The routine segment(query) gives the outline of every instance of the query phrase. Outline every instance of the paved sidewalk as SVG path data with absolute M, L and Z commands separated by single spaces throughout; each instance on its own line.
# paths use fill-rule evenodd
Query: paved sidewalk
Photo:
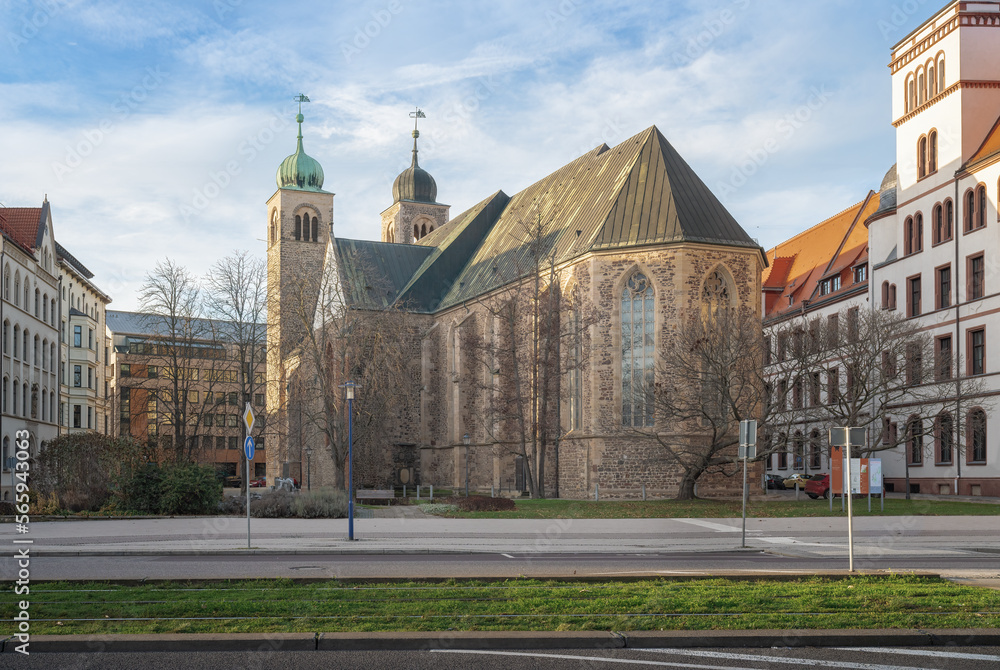
M 88 555 L 252 553 L 329 553 L 333 554 L 442 553 L 614 553 L 735 551 L 741 549 L 741 519 L 691 519 L 481 520 L 402 516 L 393 518 L 355 519 L 355 542 L 347 541 L 347 519 L 252 519 L 250 550 L 247 546 L 247 520 L 240 517 L 213 517 L 35 522 L 27 535 L 16 534 L 14 524 L 0 524 L 0 543 L 10 544 L 16 539 L 32 539 L 32 555 Z M 854 519 L 855 553 L 859 557 L 968 555 L 969 551 L 1000 555 L 1000 516 L 978 517 L 874 517 Z M 845 556 L 847 525 L 843 518 L 747 519 L 747 549 L 811 556 Z

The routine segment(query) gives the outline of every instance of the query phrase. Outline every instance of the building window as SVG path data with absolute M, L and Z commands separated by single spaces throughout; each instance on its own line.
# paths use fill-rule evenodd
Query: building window
M 847 330 L 848 340 L 852 343 L 857 342 L 859 335 L 860 323 L 860 312 L 858 307 L 853 307 L 848 309 L 847 314 Z
M 82 365 L 74 365 L 74 377 L 73 375 L 74 382 L 73 386 L 78 388 L 82 386 Z
M 904 229 L 905 236 L 904 245 L 904 251 L 905 255 L 910 255 L 922 251 L 922 236 L 923 232 L 922 223 L 922 213 L 917 212 L 913 217 L 909 217 L 905 220 Z
M 811 374 L 810 383 L 810 406 L 815 407 L 821 405 L 821 376 L 820 372 L 815 372 Z
M 922 356 L 919 343 L 909 343 L 906 348 L 906 367 L 907 383 L 910 385 L 918 385 L 923 382 Z
M 81 417 L 81 405 L 73 405 L 73 428 L 82 428 Z
M 923 423 L 921 419 L 917 418 L 912 418 L 907 425 L 907 442 L 908 446 L 907 453 L 908 461 L 910 465 L 922 465 L 923 459 Z
M 936 245 L 950 238 L 950 221 L 946 232 L 944 213 L 945 208 L 940 204 L 936 204 L 932 211 L 932 243 Z
M 952 359 L 953 355 L 952 340 L 951 335 L 938 337 L 935 342 L 936 374 L 938 381 L 952 378 Z
M 928 145 L 927 149 L 928 153 L 928 159 L 927 174 L 934 174 L 937 170 L 937 131 L 931 131 L 928 136 Z
M 975 300 L 983 298 L 985 294 L 984 288 L 985 265 L 983 252 L 979 254 L 969 257 L 967 261 L 968 289 L 967 300 Z
M 907 317 L 913 317 L 921 315 L 921 277 L 918 275 L 907 279 L 908 286 Z
M 795 437 L 793 444 L 793 470 L 804 470 L 804 443 L 802 433 L 797 431 Z
M 93 329 L 88 329 L 88 349 L 94 350 L 94 333 Z
M 935 295 L 936 309 L 942 309 L 950 307 L 951 279 L 951 271 L 950 264 L 936 269 Z
M 295 217 L 294 240 L 301 240 L 302 230 L 302 219 L 301 215 L 296 215 Z
M 987 459 L 987 418 L 985 413 L 981 408 L 976 408 L 971 411 L 969 415 L 969 427 L 968 429 L 970 442 L 968 452 L 968 461 L 972 463 L 985 463 Z
M 924 178 L 927 174 L 928 158 L 928 138 L 925 136 L 921 136 L 918 141 L 917 157 L 918 175 L 918 179 Z
M 94 389 L 93 370 L 92 368 L 88 367 L 88 383 L 87 388 L 92 389 Z
M 936 462 L 940 464 L 951 464 L 953 459 L 954 430 L 953 421 L 951 415 L 947 413 L 943 413 L 937 417 L 935 429 L 936 453 Z
M 839 346 L 839 314 L 833 314 L 828 316 L 827 325 L 827 341 L 828 347 L 832 349 Z
M 830 279 L 830 288 L 831 292 L 835 292 L 841 288 L 841 278 L 838 274 Z
M 312 238 L 314 242 L 318 240 L 318 217 L 312 217 Z
M 778 470 L 788 470 L 788 452 L 783 448 L 782 451 L 778 452 Z
M 652 426 L 654 416 L 653 393 L 654 337 L 654 290 L 648 279 L 642 273 L 635 273 L 627 282 L 621 293 L 622 377 L 622 423 L 626 426 Z
M 79 348 L 82 346 L 82 326 L 78 325 L 73 327 L 74 333 L 74 347 Z
M 822 457 L 820 431 L 816 429 L 813 429 L 810 434 L 809 449 L 809 467 L 814 470 L 819 470 L 822 466 Z
M 981 375 L 985 373 L 985 328 L 968 331 L 969 367 L 969 374 L 974 375 Z
M 853 279 L 855 284 L 865 282 L 867 279 L 867 264 L 855 267 L 853 271 Z
M 987 201 L 985 184 L 979 184 L 973 189 L 966 190 L 964 201 L 965 206 L 964 217 L 964 228 L 965 232 L 970 232 L 985 227 L 986 221 Z
M 834 405 L 839 403 L 840 397 L 839 376 L 839 372 L 837 368 L 832 368 L 828 370 L 827 377 L 828 386 L 827 391 L 827 397 L 828 405 Z
M 258 393 L 254 395 L 254 404 L 259 407 L 264 407 L 264 394 Z

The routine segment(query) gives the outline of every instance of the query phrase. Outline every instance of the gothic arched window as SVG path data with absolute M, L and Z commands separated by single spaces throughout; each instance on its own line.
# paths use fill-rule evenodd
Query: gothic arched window
M 273 244 L 277 239 L 277 229 L 278 217 L 277 210 L 273 210 L 271 215 L 270 232 L 270 240 Z
M 295 215 L 295 223 L 294 236 L 295 240 L 300 240 L 302 233 L 302 219 L 301 215 Z
M 312 237 L 313 241 L 318 241 L 318 217 L 312 217 Z
M 622 290 L 621 302 L 622 368 L 622 423 L 626 426 L 646 427 L 654 425 L 653 385 L 654 379 L 654 290 L 648 278 L 641 272 L 631 276 Z
M 703 287 L 702 298 L 704 305 L 708 310 L 708 315 L 715 314 L 720 308 L 725 309 L 729 308 L 732 303 L 732 297 L 729 283 L 723 271 L 719 269 L 715 269 L 706 279 Z

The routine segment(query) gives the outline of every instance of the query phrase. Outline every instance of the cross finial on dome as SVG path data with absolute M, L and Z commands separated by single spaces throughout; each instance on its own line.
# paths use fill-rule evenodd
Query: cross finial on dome
M 412 152 L 412 157 L 411 166 L 418 166 L 417 157 L 417 139 L 419 136 L 419 131 L 417 127 L 418 121 L 421 118 L 426 118 L 425 114 L 419 107 L 415 107 L 415 111 L 409 113 L 409 117 L 414 118 L 414 129 L 412 132 L 412 136 L 414 139 L 414 144 Z

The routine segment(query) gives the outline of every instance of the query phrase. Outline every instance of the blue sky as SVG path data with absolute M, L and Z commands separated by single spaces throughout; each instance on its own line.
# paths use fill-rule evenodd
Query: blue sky
M 305 148 L 326 170 L 325 188 L 336 193 L 334 232 L 341 237 L 378 239 L 380 212 L 391 204 L 391 180 L 410 162 L 411 109 L 422 107 L 421 165 L 438 181 L 438 198 L 458 214 L 499 188 L 511 195 L 603 141 L 612 146 L 655 123 L 751 235 L 767 248 L 864 198 L 895 160 L 894 135 L 890 120 L 889 48 L 943 6 L 941 0 L 845 0 L 807 3 L 778 0 L 523 0 L 378 0 L 367 2 L 160 1 L 0 0 L 0 204 L 35 207 L 49 194 L 57 239 L 89 267 L 118 310 L 137 308 L 135 293 L 147 269 L 167 255 L 201 275 L 217 257 L 242 248 L 264 255 L 265 202 L 275 190 L 275 169 L 295 146 L 294 95 L 306 93 Z

